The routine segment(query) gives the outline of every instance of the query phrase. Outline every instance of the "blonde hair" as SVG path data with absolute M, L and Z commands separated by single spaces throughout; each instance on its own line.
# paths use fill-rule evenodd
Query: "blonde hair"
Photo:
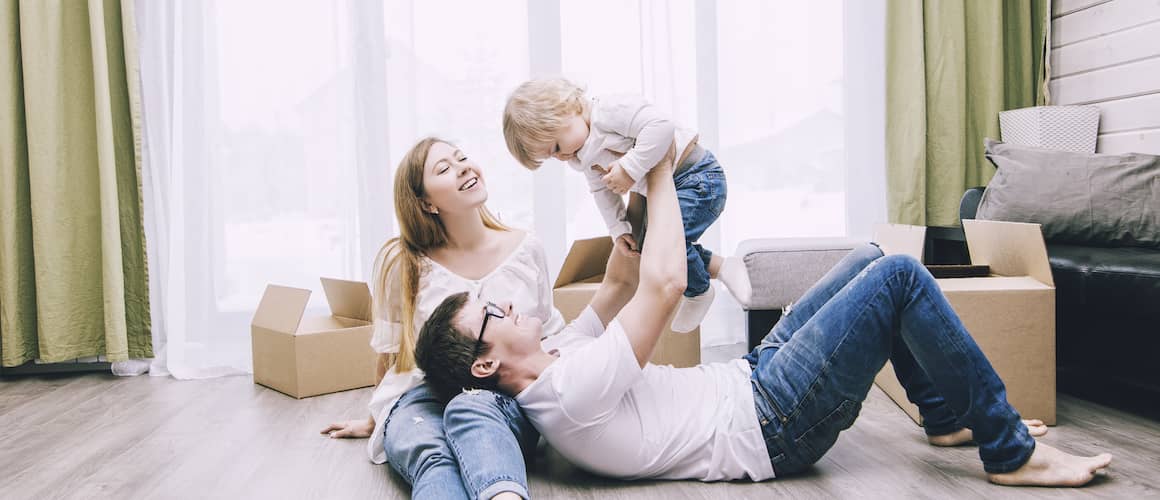
M 404 156 L 395 172 L 394 197 L 396 216 L 400 229 L 400 236 L 391 239 L 383 245 L 376 256 L 374 268 L 374 319 L 398 324 L 401 329 L 399 347 L 395 360 L 395 370 L 401 373 L 415 368 L 415 348 L 417 337 L 415 318 L 420 277 L 423 270 L 424 258 L 429 251 L 443 247 L 448 241 L 447 230 L 439 216 L 424 210 L 423 201 L 426 194 L 423 184 L 424 167 L 431 147 L 437 143 L 451 144 L 447 141 L 434 137 L 427 137 L 415 144 Z M 493 216 L 484 205 L 478 210 L 485 227 L 495 230 L 510 230 Z
M 561 78 L 529 80 L 516 88 L 508 98 L 503 115 L 503 131 L 506 143 L 510 152 L 522 165 L 531 170 L 539 168 L 543 161 L 542 150 L 551 146 L 555 140 L 554 136 L 573 115 L 582 114 L 584 109 L 584 89 L 568 80 Z

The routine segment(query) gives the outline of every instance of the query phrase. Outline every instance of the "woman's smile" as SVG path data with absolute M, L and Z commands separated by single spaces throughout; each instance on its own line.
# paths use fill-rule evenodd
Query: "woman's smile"
M 475 188 L 480 184 L 480 180 L 478 176 L 472 176 L 459 186 L 459 191 L 467 191 L 471 190 Z

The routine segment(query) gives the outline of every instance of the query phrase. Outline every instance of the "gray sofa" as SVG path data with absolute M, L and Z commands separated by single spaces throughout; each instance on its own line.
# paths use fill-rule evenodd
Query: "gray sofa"
M 746 240 L 739 245 L 735 255 L 742 255 L 747 268 L 752 286 L 752 295 L 748 299 L 738 298 L 738 302 L 746 312 L 746 324 L 749 349 L 757 344 L 780 318 L 783 310 L 802 295 L 842 258 L 864 241 L 850 238 L 771 238 Z

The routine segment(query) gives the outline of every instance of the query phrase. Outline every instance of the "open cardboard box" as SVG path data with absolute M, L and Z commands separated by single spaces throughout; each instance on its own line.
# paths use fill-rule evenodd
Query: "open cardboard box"
M 1035 224 L 974 220 L 962 220 L 972 264 L 990 265 L 991 277 L 937 279 L 938 284 L 967 329 L 1004 382 L 1009 401 L 1024 419 L 1037 418 L 1052 426 L 1056 421 L 1055 320 L 1055 288 L 1040 226 Z M 907 254 L 921 259 L 925 228 L 905 225 L 883 225 L 876 228 L 875 240 L 887 254 Z M 874 382 L 917 423 L 922 424 L 918 408 L 909 401 L 888 362 Z
M 311 291 L 303 289 L 268 284 L 252 321 L 252 346 L 254 382 L 296 398 L 301 398 L 374 385 L 377 355 L 370 346 L 373 327 L 371 316 L 371 296 L 367 283 L 326 278 L 320 278 L 332 314 L 303 317 Z
M 575 241 L 564 261 L 554 286 L 553 295 L 554 304 L 563 316 L 566 322 L 570 322 L 578 316 L 592 299 L 603 277 L 607 263 L 613 250 L 613 243 L 609 236 Z M 690 367 L 700 364 L 700 328 L 683 334 L 666 329 L 659 339 L 650 362 L 659 365 L 671 365 L 675 367 Z

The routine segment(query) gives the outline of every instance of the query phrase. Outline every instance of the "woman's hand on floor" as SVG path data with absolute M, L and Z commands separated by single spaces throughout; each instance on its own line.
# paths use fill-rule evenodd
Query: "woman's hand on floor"
M 373 433 L 375 423 L 372 417 L 367 419 L 352 420 L 341 422 L 332 423 L 326 428 L 319 433 L 325 434 L 332 438 L 368 438 Z

